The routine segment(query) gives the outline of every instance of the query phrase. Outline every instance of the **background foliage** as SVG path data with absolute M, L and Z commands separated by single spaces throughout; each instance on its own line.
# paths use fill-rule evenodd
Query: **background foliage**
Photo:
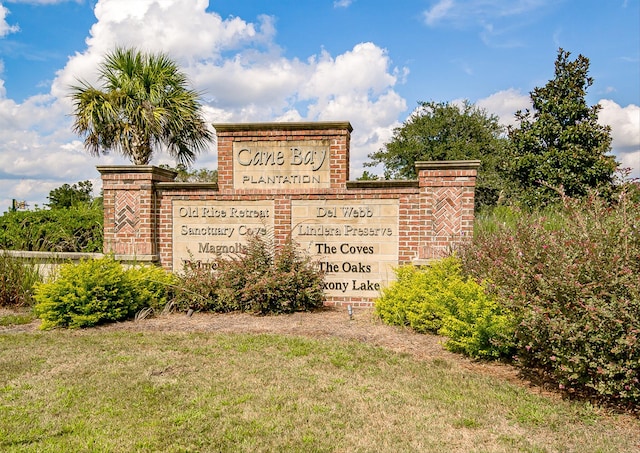
M 102 207 L 99 203 L 89 204 L 81 203 L 69 208 L 44 210 L 7 212 L 0 217 L 0 249 L 11 250 L 65 252 L 102 252 L 103 244 L 103 212 Z
M 161 164 L 160 168 L 171 170 L 177 173 L 175 180 L 177 182 L 217 182 L 218 178 L 218 170 L 211 170 L 204 168 L 191 168 L 184 164 L 179 164 L 174 167 L 172 167 L 166 164 Z
M 72 185 L 64 184 L 62 186 L 52 190 L 48 196 L 49 201 L 48 206 L 52 209 L 68 208 L 82 204 L 90 203 L 93 199 L 92 193 L 93 189 L 91 181 L 85 180 Z
M 33 287 L 37 282 L 41 281 L 41 276 L 36 266 L 21 259 L 10 256 L 5 252 L 0 252 L 0 307 L 14 307 L 31 306 L 33 302 Z
M 416 110 L 402 126 L 395 129 L 392 140 L 382 149 L 369 155 L 370 161 L 364 166 L 384 165 L 384 179 L 413 179 L 417 177 L 415 166 L 416 161 L 467 160 L 481 160 L 476 187 L 476 207 L 495 204 L 506 187 L 503 176 L 499 171 L 507 144 L 504 134 L 504 129 L 499 123 L 498 118 L 466 101 L 461 105 L 433 102 L 421 102 Z M 372 179 L 370 175 L 366 173 L 367 179 Z

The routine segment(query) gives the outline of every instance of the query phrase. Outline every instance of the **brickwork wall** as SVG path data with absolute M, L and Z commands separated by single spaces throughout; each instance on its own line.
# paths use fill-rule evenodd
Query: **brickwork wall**
M 431 259 L 441 257 L 449 253 L 456 244 L 472 236 L 473 232 L 474 212 L 474 193 L 476 176 L 480 161 L 449 161 L 445 162 L 421 162 L 416 164 L 421 191 L 422 215 L 425 229 L 422 233 L 423 240 L 420 249 L 420 259 Z
M 157 254 L 158 230 L 158 220 L 156 205 L 155 182 L 173 181 L 176 173 L 150 166 L 98 166 L 98 171 L 102 174 L 104 207 L 104 248 L 105 252 L 129 256 L 138 256 L 142 259 L 146 259 Z
M 105 218 L 105 251 L 123 255 L 143 255 L 168 269 L 173 267 L 173 243 L 174 201 L 190 201 L 225 202 L 235 201 L 240 207 L 244 203 L 255 201 L 273 201 L 274 211 L 273 226 L 277 244 L 286 241 L 292 230 L 292 204 L 300 200 L 327 200 L 327 204 L 337 200 L 346 203 L 356 200 L 397 200 L 398 212 L 398 263 L 424 262 L 438 257 L 472 234 L 475 179 L 479 161 L 445 162 L 423 162 L 416 165 L 418 181 L 348 181 L 351 126 L 347 123 L 262 123 L 235 125 L 216 125 L 218 153 L 218 183 L 174 183 L 175 173 L 154 167 L 142 166 L 98 167 L 103 179 Z M 328 140 L 330 144 L 330 188 L 307 189 L 299 187 L 274 190 L 234 188 L 233 141 L 266 141 L 270 140 Z M 373 298 L 346 293 L 328 297 L 327 305 L 371 305 Z

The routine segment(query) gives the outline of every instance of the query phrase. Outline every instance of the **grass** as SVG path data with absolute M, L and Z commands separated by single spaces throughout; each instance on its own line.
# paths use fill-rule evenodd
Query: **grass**
M 0 326 L 7 326 L 28 324 L 32 322 L 36 317 L 32 313 L 16 314 L 4 314 L 0 313 Z
M 24 306 L 22 307 L 18 307 L 8 308 L 0 307 L 0 327 L 7 327 L 28 324 L 32 322 L 37 318 L 32 308 Z
M 22 307 L 29 306 L 33 303 L 32 294 L 34 284 L 42 280 L 42 276 L 37 265 L 9 255 L 6 251 L 0 250 L 0 308 L 5 306 L 10 307 Z
M 516 228 L 517 223 L 523 214 L 519 209 L 509 206 L 498 206 L 490 208 L 486 208 L 482 210 L 475 215 L 474 228 L 474 235 L 484 236 L 494 234 L 502 228 L 505 227 L 512 230 Z M 566 219 L 561 211 L 556 206 L 550 206 L 537 212 L 537 217 L 543 220 L 546 230 L 560 230 L 566 225 Z
M 569 402 L 537 394 L 527 389 L 473 372 L 442 358 L 426 362 L 358 342 L 339 340 L 317 340 L 271 335 L 145 332 L 138 333 L 97 330 L 36 332 L 0 334 L 0 452 L 108 451 L 113 452 L 148 451 L 179 452 L 201 451 L 242 452 L 384 452 L 388 451 L 541 452 L 547 451 L 612 452 L 636 451 L 640 446 L 640 420 L 620 415 L 608 415 L 586 403 Z

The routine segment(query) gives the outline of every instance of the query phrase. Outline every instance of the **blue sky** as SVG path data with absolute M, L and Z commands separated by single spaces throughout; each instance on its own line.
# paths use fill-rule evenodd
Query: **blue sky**
M 351 178 L 359 176 L 368 154 L 382 147 L 420 101 L 458 101 L 466 99 L 499 116 L 503 124 L 513 124 L 513 112 L 529 106 L 529 91 L 553 78 L 553 65 L 559 47 L 591 59 L 590 73 L 595 82 L 587 94 L 589 104 L 601 103 L 600 122 L 612 126 L 614 153 L 624 166 L 633 167 L 633 176 L 640 177 L 640 0 L 328 0 L 303 1 L 189 0 L 0 0 L 0 212 L 4 212 L 13 198 L 42 206 L 50 189 L 88 179 L 100 187 L 96 165 L 128 163 L 117 156 L 91 157 L 83 150 L 81 141 L 72 133 L 68 87 L 78 78 L 95 81 L 95 69 L 104 54 L 117 45 L 166 52 L 182 66 L 196 89 L 203 92 L 204 112 L 210 122 L 301 121 L 347 120 L 353 124 Z M 217 155 L 214 147 L 197 160 L 196 167 L 215 168 Z M 153 164 L 171 162 L 160 154 Z

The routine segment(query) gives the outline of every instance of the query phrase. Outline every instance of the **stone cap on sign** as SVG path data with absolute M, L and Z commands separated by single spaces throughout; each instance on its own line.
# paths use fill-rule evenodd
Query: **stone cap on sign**
M 347 189 L 381 189 L 404 188 L 410 188 L 419 186 L 418 180 L 356 180 L 354 181 L 347 181 L 346 185 Z
M 214 182 L 180 182 L 159 182 L 155 184 L 156 188 L 161 189 L 168 190 L 175 189 L 195 191 L 200 190 L 210 190 L 216 192 L 218 191 L 218 183 Z
M 100 174 L 104 175 L 109 174 L 150 174 L 173 180 L 178 175 L 175 171 L 150 165 L 100 165 L 96 167 Z
M 481 165 L 481 160 L 452 160 L 450 161 L 420 161 L 415 163 L 415 166 L 419 181 L 420 187 L 445 187 L 460 186 L 475 187 L 475 182 L 478 170 Z
M 449 161 L 419 161 L 415 162 L 415 167 L 418 172 L 421 170 L 471 170 L 478 169 L 481 165 L 481 160 L 451 160 Z
M 213 123 L 216 132 L 236 132 L 241 131 L 245 132 L 273 130 L 284 131 L 311 130 L 347 129 L 350 132 L 354 131 L 349 121 L 336 121 L 334 122 L 275 122 L 253 123 Z

